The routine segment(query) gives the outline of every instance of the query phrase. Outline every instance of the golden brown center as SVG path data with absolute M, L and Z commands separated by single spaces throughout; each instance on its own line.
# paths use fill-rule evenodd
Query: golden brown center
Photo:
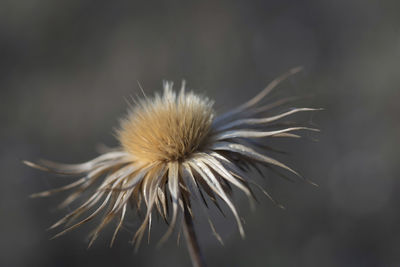
M 132 110 L 126 119 L 122 121 L 121 128 L 118 132 L 118 137 L 121 144 L 125 150 L 133 155 L 140 161 L 147 162 L 183 160 L 194 152 L 202 148 L 209 134 L 214 114 L 212 107 L 212 103 L 207 98 L 203 98 L 191 93 L 186 93 L 183 89 L 177 96 L 171 89 L 171 84 L 166 83 L 163 96 L 156 95 L 153 99 L 142 100 L 137 107 Z

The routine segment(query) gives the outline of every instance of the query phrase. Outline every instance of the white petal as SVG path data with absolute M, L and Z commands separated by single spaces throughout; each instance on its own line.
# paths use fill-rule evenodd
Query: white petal
M 112 238 L 110 243 L 110 247 L 112 247 L 114 242 L 116 238 L 116 236 L 118 232 L 121 227 L 125 217 L 126 212 L 126 208 L 127 204 L 123 205 L 120 219 L 118 224 L 115 230 Z
M 69 219 L 76 216 L 77 215 L 79 215 L 85 211 L 89 209 L 99 201 L 104 194 L 106 192 L 102 191 L 104 192 L 98 192 L 94 194 L 84 203 L 76 209 L 65 216 L 51 226 L 50 225 L 49 229 L 53 229 L 57 227 L 62 224 L 66 223 Z
M 209 223 L 210 227 L 212 230 L 214 235 L 219 242 L 223 245 L 223 242 L 221 237 L 216 230 L 214 225 L 210 218 L 209 214 L 200 194 L 200 188 L 198 188 L 197 183 L 196 185 L 195 179 L 192 173 L 191 168 L 187 163 L 183 163 L 182 168 L 182 174 L 183 178 L 186 182 L 186 183 L 189 187 L 190 192 L 195 194 L 195 196 L 200 204 L 202 210 L 204 215 L 206 216 Z
M 25 164 L 32 167 L 43 170 L 63 174 L 77 174 L 87 172 L 93 169 L 97 165 L 102 163 L 106 163 L 108 161 L 113 161 L 120 160 L 125 162 L 132 158 L 127 152 L 117 151 L 119 152 L 111 152 L 101 155 L 94 159 L 84 163 L 78 164 L 65 164 L 57 163 L 45 160 L 41 160 L 39 165 L 28 161 L 24 161 Z
M 107 176 L 103 182 L 99 187 L 98 190 L 109 189 L 110 185 L 119 180 L 120 181 L 122 180 L 120 179 L 125 179 L 130 175 L 136 171 L 139 167 L 135 165 L 131 164 L 126 166 L 125 166 L 112 173 L 111 175 Z
M 173 230 L 176 223 L 177 216 L 180 197 L 179 194 L 179 163 L 175 162 L 170 162 L 168 165 L 168 188 L 171 196 L 172 204 L 172 211 L 173 211 L 170 225 L 167 231 L 164 235 L 160 241 L 160 244 L 164 242 L 169 237 Z
M 67 185 L 61 187 L 48 190 L 37 193 L 31 195 L 29 196 L 33 198 L 40 197 L 46 197 L 58 192 L 64 191 L 75 187 L 80 185 L 86 181 L 87 181 L 88 177 L 84 177 L 74 182 Z
M 305 127 L 291 127 L 293 128 L 288 128 L 281 130 L 271 131 L 267 131 L 261 132 L 263 131 L 245 130 L 233 130 L 220 133 L 215 136 L 216 141 L 234 138 L 259 138 L 271 136 L 275 136 L 280 134 L 293 131 L 301 130 L 320 131 L 317 129 Z
M 87 181 L 82 185 L 73 193 L 66 198 L 58 207 L 59 208 L 64 208 L 70 204 L 75 200 L 86 190 L 98 180 L 102 175 L 105 172 L 116 165 L 113 163 L 109 164 L 106 164 L 97 166 L 87 174 L 86 179 L 87 177 Z M 117 165 L 119 164 L 118 162 Z
M 127 183 L 127 184 L 120 188 L 115 189 L 118 190 L 126 190 L 134 188 L 140 181 L 142 181 L 146 174 L 148 173 L 149 169 L 153 167 L 153 165 L 149 165 L 149 166 L 142 168 L 144 167 L 138 167 L 134 169 L 131 171 L 127 172 L 122 176 L 117 179 L 121 179 L 119 180 L 126 178 L 124 177 L 132 176 L 128 178 L 129 180 Z M 141 170 L 135 175 L 134 175 L 130 175 L 137 170 L 139 169 Z
M 52 239 L 56 238 L 64 234 L 69 231 L 70 231 L 87 222 L 91 220 L 105 207 L 109 200 L 111 196 L 112 192 L 110 192 L 105 199 L 101 205 L 90 215 L 86 218 L 70 227 L 55 235 Z
M 220 150 L 229 151 L 231 152 L 238 153 L 247 157 L 269 164 L 275 165 L 285 169 L 301 177 L 297 172 L 280 162 L 274 159 L 259 153 L 249 147 L 244 146 L 240 144 L 236 144 L 227 142 L 219 142 L 214 144 L 211 148 L 213 150 Z
M 253 197 L 249 188 L 249 187 L 244 184 L 240 182 L 229 173 L 220 162 L 213 157 L 205 153 L 201 153 L 202 157 L 199 157 L 199 160 L 203 161 L 205 163 L 209 166 L 226 180 L 234 185 L 240 189 L 246 194 L 249 199 L 253 209 L 254 207 Z
M 236 120 L 221 126 L 216 129 L 218 131 L 224 130 L 239 126 L 245 125 L 249 125 L 266 124 L 280 119 L 290 115 L 298 112 L 311 111 L 316 111 L 321 109 L 307 108 L 296 108 L 287 112 L 270 117 L 262 118 L 253 118 Z
M 237 222 L 240 234 L 243 238 L 245 236 L 242 224 L 239 217 L 235 207 L 229 198 L 225 193 L 220 184 L 210 169 L 203 163 L 202 162 L 195 159 L 192 159 L 189 163 L 201 176 L 215 193 L 226 203 L 231 210 Z
M 144 182 L 148 181 L 146 180 L 151 180 L 149 185 L 149 189 L 146 194 L 148 194 L 147 212 L 146 213 L 145 218 L 138 230 L 136 232 L 133 239 L 136 243 L 135 247 L 135 251 L 137 251 L 144 233 L 146 225 L 148 224 L 150 214 L 152 211 L 157 195 L 157 190 L 160 185 L 160 183 L 165 173 L 166 168 L 163 166 L 154 177 L 151 177 L 151 179 L 145 179 Z

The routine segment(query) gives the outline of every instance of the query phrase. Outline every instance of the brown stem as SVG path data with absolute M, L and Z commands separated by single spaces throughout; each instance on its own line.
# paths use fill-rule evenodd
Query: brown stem
M 185 207 L 184 216 L 184 220 L 183 229 L 189 253 L 192 263 L 193 267 L 206 267 L 206 265 L 201 253 L 200 246 L 199 246 L 194 228 L 193 221 L 191 216 L 187 209 Z

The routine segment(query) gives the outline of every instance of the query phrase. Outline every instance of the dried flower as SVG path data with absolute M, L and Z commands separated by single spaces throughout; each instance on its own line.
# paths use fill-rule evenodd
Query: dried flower
M 151 99 L 145 98 L 129 111 L 128 117 L 123 120 L 117 134 L 120 147 L 82 164 L 60 164 L 42 160 L 39 164 L 24 162 L 30 166 L 39 169 L 72 176 L 83 175 L 83 177 L 68 185 L 32 195 L 36 197 L 47 196 L 57 192 L 75 188 L 74 192 L 60 205 L 65 207 L 77 199 L 85 190 L 93 189 L 93 194 L 83 204 L 54 224 L 51 229 L 64 224 L 68 225 L 88 211 L 94 209 L 89 216 L 59 233 L 57 237 L 91 220 L 101 212 L 106 212 L 100 224 L 93 232 L 89 246 L 96 238 L 101 230 L 115 218 L 119 219 L 111 244 L 123 222 L 129 203 L 133 203 L 137 210 L 145 208 L 144 219 L 133 239 L 139 244 L 147 228 L 149 233 L 155 209 L 170 226 L 162 240 L 170 235 L 178 221 L 182 223 L 182 215 L 191 223 L 193 198 L 198 200 L 204 208 L 207 197 L 218 206 L 217 198 L 222 200 L 233 213 L 241 235 L 245 234 L 235 206 L 231 201 L 232 185 L 242 191 L 252 200 L 254 196 L 250 186 L 254 183 L 246 177 L 245 172 L 248 168 L 263 165 L 268 167 L 277 166 L 298 175 L 295 171 L 282 163 L 266 155 L 266 147 L 260 142 L 261 138 L 298 137 L 293 131 L 315 129 L 304 127 L 294 127 L 270 130 L 272 123 L 297 112 L 317 110 L 310 108 L 295 108 L 283 113 L 268 117 L 262 115 L 286 101 L 282 100 L 266 105 L 258 105 L 263 98 L 278 84 L 292 74 L 298 72 L 300 68 L 295 68 L 270 83 L 267 87 L 251 100 L 220 116 L 215 116 L 213 102 L 208 99 L 186 91 L 184 82 L 178 95 L 172 89 L 173 83 L 164 82 L 164 93 Z

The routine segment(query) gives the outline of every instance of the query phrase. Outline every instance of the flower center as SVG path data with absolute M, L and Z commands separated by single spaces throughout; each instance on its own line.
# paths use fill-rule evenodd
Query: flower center
M 194 152 L 201 150 L 204 146 L 209 135 L 214 114 L 212 107 L 213 103 L 208 99 L 196 95 L 191 92 L 186 93 L 183 88 L 177 96 L 172 90 L 172 83 L 165 83 L 164 88 L 164 94 L 161 96 L 157 95 L 152 99 L 144 99 L 134 108 L 130 112 L 127 118 L 121 122 L 121 127 L 118 133 L 118 138 L 124 150 L 134 155 L 137 160 L 145 162 L 170 161 L 184 160 Z

